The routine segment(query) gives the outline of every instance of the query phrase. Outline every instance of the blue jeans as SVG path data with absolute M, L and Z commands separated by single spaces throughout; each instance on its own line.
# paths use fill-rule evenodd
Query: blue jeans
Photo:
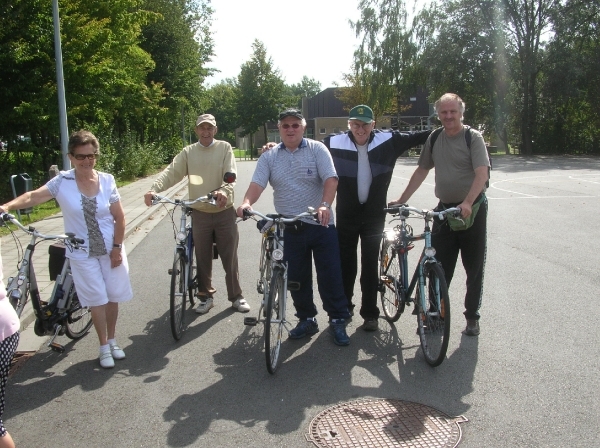
M 334 226 L 324 227 L 319 225 L 305 224 L 300 230 L 286 229 L 284 233 L 284 259 L 288 264 L 288 282 L 299 282 L 299 290 L 291 291 L 297 318 L 304 319 L 316 316 L 317 312 L 313 299 L 312 266 L 311 255 L 314 260 L 317 277 L 318 290 L 323 303 L 323 307 L 330 319 L 347 319 L 350 315 L 348 311 L 348 302 L 343 288 L 337 231 Z

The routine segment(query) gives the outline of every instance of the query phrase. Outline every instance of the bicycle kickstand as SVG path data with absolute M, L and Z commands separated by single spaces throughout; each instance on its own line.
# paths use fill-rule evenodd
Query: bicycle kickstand
M 57 324 L 55 327 L 55 333 L 47 344 L 47 346 L 51 348 L 54 351 L 60 353 L 64 353 L 65 349 L 64 346 L 56 342 L 54 342 L 54 340 L 58 335 L 62 328 L 62 325 Z

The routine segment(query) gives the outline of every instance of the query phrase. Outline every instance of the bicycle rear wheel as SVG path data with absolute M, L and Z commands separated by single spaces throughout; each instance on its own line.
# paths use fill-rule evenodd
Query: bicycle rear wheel
M 277 368 L 279 359 L 280 349 L 284 327 L 284 317 L 281 312 L 282 308 L 281 305 L 286 293 L 282 268 L 276 267 L 273 273 L 266 304 L 265 331 L 265 347 L 266 363 L 269 373 L 273 374 Z
M 66 331 L 67 337 L 74 340 L 83 337 L 89 330 L 93 324 L 92 319 L 91 308 L 82 306 L 78 298 L 77 292 L 74 290 L 70 308 L 67 314 Z
M 187 293 L 185 282 L 185 270 L 186 266 L 185 261 L 181 253 L 178 252 L 175 257 L 171 274 L 170 305 L 170 312 L 171 328 L 172 334 L 175 340 L 179 340 L 181 338 L 184 327 L 184 316 L 186 307 Z
M 379 268 L 380 298 L 383 312 L 386 319 L 390 322 L 396 322 L 404 310 L 405 305 L 404 296 L 404 291 L 402 281 L 402 266 L 404 261 L 397 252 L 392 242 L 387 241 L 385 237 L 382 240 L 379 258 Z
M 418 287 L 416 308 L 417 306 L 418 331 L 422 348 L 426 361 L 433 367 L 440 365 L 443 361 L 446 355 L 449 340 L 450 328 L 450 304 L 447 285 L 441 263 L 431 263 L 424 266 L 424 275 L 425 287 L 423 291 Z

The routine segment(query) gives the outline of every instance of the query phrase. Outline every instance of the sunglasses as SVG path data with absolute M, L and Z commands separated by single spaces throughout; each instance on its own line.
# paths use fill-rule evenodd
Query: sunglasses
M 295 124 L 283 124 L 280 126 L 284 129 L 289 129 L 290 127 L 294 129 L 298 129 L 301 125 L 297 123 L 293 123 Z
M 91 153 L 93 154 L 72 154 L 73 157 L 77 160 L 81 161 L 87 158 L 88 159 L 93 160 L 99 157 L 99 154 L 95 153 Z

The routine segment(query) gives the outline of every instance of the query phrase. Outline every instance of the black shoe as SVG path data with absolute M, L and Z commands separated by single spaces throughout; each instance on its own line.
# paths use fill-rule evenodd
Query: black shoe
M 346 323 L 344 319 L 331 319 L 329 327 L 329 332 L 333 335 L 334 343 L 340 346 L 346 346 L 350 344 L 350 339 L 346 332 Z
M 288 332 L 291 339 L 299 339 L 309 335 L 316 334 L 319 330 L 316 320 L 307 319 L 305 320 L 300 320 L 295 328 Z
M 463 332 L 463 334 L 470 336 L 477 336 L 481 333 L 480 332 L 479 320 L 473 319 L 467 319 L 467 324 L 466 328 Z
M 365 319 L 363 324 L 361 328 L 365 331 L 371 332 L 379 330 L 378 329 L 378 319 L 376 318 L 367 318 L 369 319 Z

